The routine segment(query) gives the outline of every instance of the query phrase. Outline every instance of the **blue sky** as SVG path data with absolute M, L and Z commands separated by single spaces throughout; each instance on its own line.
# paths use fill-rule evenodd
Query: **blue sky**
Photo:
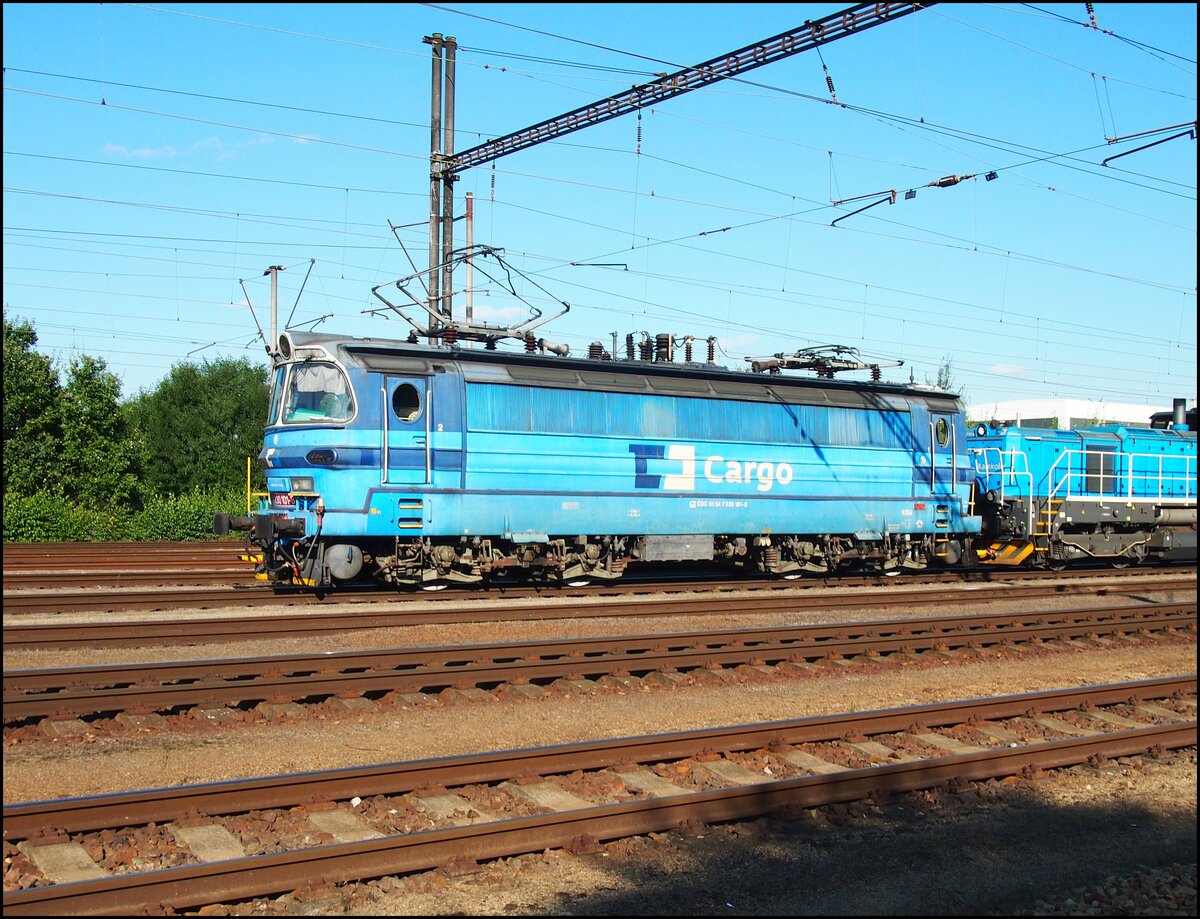
M 1095 4 L 1059 4 L 939 4 L 779 62 L 464 171 L 455 188 L 460 215 L 466 191 L 475 196 L 474 242 L 496 247 L 513 268 L 516 296 L 475 273 L 474 317 L 499 324 L 571 310 L 536 331 L 584 356 L 590 343 L 644 332 L 717 337 L 719 363 L 744 368 L 745 358 L 838 344 L 885 365 L 884 379 L 932 382 L 948 358 L 954 384 L 970 402 L 1060 397 L 1162 405 L 1196 394 L 1196 140 L 1196 4 Z M 81 352 L 104 358 L 128 396 L 157 384 L 175 363 L 241 355 L 266 363 L 257 327 L 269 325 L 269 266 L 279 265 L 279 325 L 364 336 L 403 339 L 410 326 L 380 313 L 371 289 L 427 266 L 431 72 L 428 34 L 457 39 L 456 152 L 835 13 L 850 4 L 4 4 L 4 316 L 34 323 L 42 350 L 65 362 Z M 928 185 L 950 174 L 974 176 L 947 188 Z M 851 214 L 896 189 L 898 200 Z

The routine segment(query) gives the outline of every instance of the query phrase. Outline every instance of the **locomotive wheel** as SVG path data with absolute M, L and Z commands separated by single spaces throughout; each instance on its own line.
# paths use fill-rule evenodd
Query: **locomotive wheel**
M 1146 558 L 1145 550 L 1143 546 L 1136 546 L 1131 548 L 1129 553 L 1114 557 L 1110 560 L 1110 564 L 1115 568 L 1121 569 L 1142 564 Z

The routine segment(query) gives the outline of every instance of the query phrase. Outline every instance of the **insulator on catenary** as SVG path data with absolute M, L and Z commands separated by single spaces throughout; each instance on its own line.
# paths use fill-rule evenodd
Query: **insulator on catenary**
M 693 359 L 693 348 L 694 336 L 685 336 L 684 341 L 685 355 L 684 359 L 686 363 L 691 363 Z
M 715 337 L 711 336 L 707 338 L 707 364 L 715 364 Z
M 603 351 L 603 345 L 598 341 L 594 341 L 589 345 L 588 352 L 588 358 L 594 360 L 598 360 L 602 359 Z
M 660 333 L 656 335 L 655 344 L 655 362 L 672 362 L 674 351 L 674 341 L 672 333 Z
M 632 333 L 628 333 L 626 337 L 626 354 L 627 360 L 631 361 L 635 360 L 634 342 Z
M 639 355 L 639 360 L 650 363 L 653 359 L 653 343 L 650 338 L 648 333 L 643 332 L 643 339 L 638 343 Z
M 524 345 L 526 353 L 535 353 L 537 346 L 536 337 L 531 332 L 527 332 L 524 337 Z
M 454 344 L 458 339 L 458 331 L 456 327 L 451 326 L 447 327 L 443 335 L 443 340 L 445 344 L 450 345 Z
M 871 379 L 876 382 L 881 381 L 882 375 L 881 368 L 877 365 L 872 365 L 870 369 L 871 369 Z

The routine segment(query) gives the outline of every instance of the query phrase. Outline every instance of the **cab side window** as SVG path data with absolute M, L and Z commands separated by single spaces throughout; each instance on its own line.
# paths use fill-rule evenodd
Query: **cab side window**
M 284 393 L 284 387 L 287 370 L 286 366 L 280 366 L 275 369 L 272 377 L 270 402 L 267 425 L 277 424 L 279 420 L 279 409 Z

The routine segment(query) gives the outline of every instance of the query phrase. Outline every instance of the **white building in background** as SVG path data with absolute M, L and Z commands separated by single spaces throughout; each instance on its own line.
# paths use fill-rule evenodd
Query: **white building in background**
M 1149 419 L 1153 413 L 1172 409 L 1172 400 L 1165 400 L 1164 404 L 1125 403 L 1078 399 L 1030 399 L 1000 402 L 971 404 L 967 406 L 967 417 L 972 424 L 983 422 L 1004 423 L 1015 426 L 1066 429 L 1103 424 L 1121 424 L 1131 427 L 1149 427 Z M 1197 405 L 1194 397 L 1188 400 L 1188 408 Z

